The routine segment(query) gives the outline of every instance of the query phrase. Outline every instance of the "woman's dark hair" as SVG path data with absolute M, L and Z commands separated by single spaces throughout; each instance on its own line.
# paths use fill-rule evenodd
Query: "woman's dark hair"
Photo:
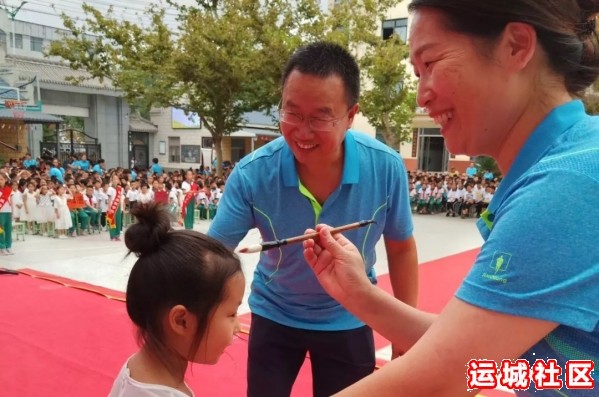
M 138 342 L 148 348 L 170 368 L 168 359 L 170 348 L 163 343 L 164 332 L 161 319 L 174 305 L 182 305 L 197 316 L 198 328 L 187 358 L 191 359 L 195 354 L 206 332 L 213 311 L 226 297 L 226 282 L 233 276 L 242 271 L 238 257 L 218 241 L 198 232 L 190 230 L 172 230 L 171 225 L 171 215 L 162 203 L 139 204 L 132 212 L 137 221 L 126 230 L 125 243 L 130 253 L 134 253 L 138 258 L 131 271 L 128 282 L 126 294 L 126 305 L 129 316 L 138 328 Z
M 295 69 L 301 73 L 324 78 L 336 75 L 342 79 L 345 89 L 346 99 L 348 107 L 352 106 L 358 102 L 360 94 L 360 72 L 356 61 L 348 51 L 342 47 L 336 44 L 325 42 L 318 42 L 300 48 L 291 56 L 284 69 L 281 80 L 281 87 L 284 87 L 288 77 Z
M 512 0 L 507 2 L 502 0 L 412 0 L 408 7 L 411 12 L 427 7 L 441 11 L 446 19 L 448 29 L 456 32 L 490 40 L 498 39 L 508 22 L 520 22 L 529 24 L 535 28 L 539 42 L 547 55 L 550 65 L 554 71 L 564 77 L 566 88 L 571 95 L 579 95 L 599 77 L 599 41 L 595 27 L 595 16 L 599 11 L 599 0 Z

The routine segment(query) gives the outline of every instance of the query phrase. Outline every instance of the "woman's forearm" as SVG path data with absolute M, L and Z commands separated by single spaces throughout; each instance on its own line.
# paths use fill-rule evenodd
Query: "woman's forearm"
M 402 302 L 383 290 L 373 285 L 367 292 L 363 293 L 358 297 L 353 297 L 345 303 L 343 303 L 347 310 L 363 321 L 402 350 L 408 350 L 427 330 L 438 315 L 428 313 L 410 306 Z

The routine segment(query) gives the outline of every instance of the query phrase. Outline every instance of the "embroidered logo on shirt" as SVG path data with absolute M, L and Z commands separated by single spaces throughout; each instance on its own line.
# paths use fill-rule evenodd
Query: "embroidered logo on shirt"
M 488 272 L 484 272 L 482 276 L 483 278 L 499 282 L 504 284 L 508 282 L 507 278 L 502 277 L 502 273 L 506 272 L 509 266 L 513 254 L 497 251 L 494 254 L 489 267 L 493 270 Z

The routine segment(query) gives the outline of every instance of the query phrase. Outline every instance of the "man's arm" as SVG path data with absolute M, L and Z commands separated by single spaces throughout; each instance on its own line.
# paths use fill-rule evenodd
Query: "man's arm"
M 396 241 L 385 239 L 385 245 L 387 254 L 389 273 L 393 294 L 399 300 L 413 307 L 416 307 L 418 296 L 418 261 L 416 244 L 413 236 L 403 241 Z M 404 349 L 393 343 L 392 348 L 391 358 L 394 359 L 405 353 Z
M 247 232 L 255 226 L 252 211 L 252 206 L 248 196 L 247 188 L 248 184 L 239 169 L 235 169 L 227 181 L 227 187 L 221 201 L 219 203 L 219 208 L 208 230 L 207 234 L 231 248 L 235 248 L 240 241 L 246 236 Z M 212 203 L 213 194 L 207 202 Z
M 394 296 L 403 302 L 416 308 L 418 295 L 418 260 L 416 244 L 413 236 L 403 241 L 394 241 L 385 239 L 385 246 L 386 248 L 390 279 Z

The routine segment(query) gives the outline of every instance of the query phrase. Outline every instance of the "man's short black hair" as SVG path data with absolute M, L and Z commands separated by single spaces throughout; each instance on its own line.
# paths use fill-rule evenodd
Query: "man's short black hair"
M 360 72 L 356 61 L 352 55 L 344 48 L 336 44 L 325 42 L 318 42 L 300 48 L 294 53 L 287 63 L 282 74 L 281 87 L 284 87 L 288 77 L 295 69 L 301 73 L 324 78 L 336 75 L 342 79 L 345 89 L 348 107 L 352 106 L 358 102 L 360 94 Z

